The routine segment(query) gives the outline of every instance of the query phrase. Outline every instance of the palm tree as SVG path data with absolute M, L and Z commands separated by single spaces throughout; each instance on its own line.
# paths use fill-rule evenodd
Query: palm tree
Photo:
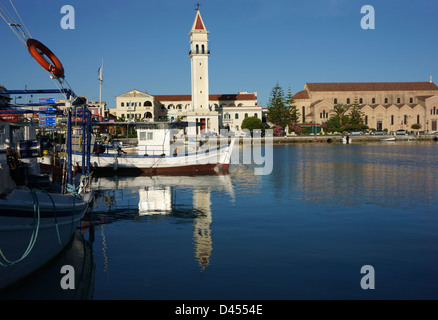
M 333 107 L 335 108 L 329 111 L 331 112 L 335 112 L 337 116 L 341 119 L 343 119 L 342 118 L 347 110 L 348 110 L 344 105 L 340 104 L 337 104 Z
M 335 108 L 329 111 L 331 112 L 335 112 L 337 114 L 333 117 L 337 117 L 339 120 L 339 128 L 340 126 L 341 128 L 344 116 L 344 115 L 348 109 L 343 105 L 341 104 L 337 104 L 333 107 Z

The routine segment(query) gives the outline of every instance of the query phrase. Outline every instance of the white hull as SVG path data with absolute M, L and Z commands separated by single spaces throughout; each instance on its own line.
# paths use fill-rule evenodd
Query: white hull
M 92 198 L 92 193 L 83 194 L 80 198 L 71 195 L 49 194 L 39 191 L 33 192 L 35 199 L 29 190 L 19 190 L 15 189 L 8 195 L 0 200 L 0 289 L 8 286 L 18 281 L 41 267 L 57 255 L 70 241 L 81 219 L 84 215 Z M 54 206 L 51 199 L 55 202 Z
M 190 174 L 216 172 L 223 170 L 227 170 L 230 163 L 232 150 L 234 145 L 234 138 L 230 144 L 221 147 L 208 149 L 196 152 L 186 154 L 166 155 L 156 155 L 146 156 L 137 152 L 122 154 L 113 153 L 91 154 L 90 161 L 92 170 L 96 172 L 102 171 L 120 173 L 136 171 L 140 173 L 157 174 Z M 82 166 L 82 153 L 73 153 L 72 158 L 72 163 L 77 170 Z

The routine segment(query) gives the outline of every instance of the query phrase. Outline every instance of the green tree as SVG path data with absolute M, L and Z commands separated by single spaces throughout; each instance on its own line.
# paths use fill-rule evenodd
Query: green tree
M 289 124 L 290 114 L 289 109 L 285 102 L 284 92 L 277 82 L 271 92 L 267 107 L 268 108 L 267 115 L 267 120 L 275 125 L 278 125 L 284 128 Z
M 289 121 L 288 125 L 291 126 L 295 126 L 298 122 L 300 115 L 294 101 L 292 91 L 291 93 L 291 89 L 289 86 L 288 92 L 286 96 L 286 104 L 289 110 Z
M 367 128 L 364 121 L 364 114 L 361 110 L 361 108 L 358 102 L 357 98 L 356 98 L 351 108 L 351 111 L 349 115 L 349 120 L 350 130 L 362 130 L 366 128 Z
M 253 117 L 246 117 L 242 122 L 241 128 L 243 129 L 247 129 L 252 132 L 255 129 L 259 129 L 264 130 L 265 128 L 262 122 L 259 118 Z

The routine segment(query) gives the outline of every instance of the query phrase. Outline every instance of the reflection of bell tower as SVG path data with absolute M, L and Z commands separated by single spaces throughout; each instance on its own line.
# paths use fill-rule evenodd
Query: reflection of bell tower
M 207 267 L 212 250 L 212 242 L 211 231 L 210 226 L 212 222 L 212 215 L 211 208 L 210 191 L 202 190 L 194 190 L 193 197 L 193 204 L 194 210 L 200 211 L 194 220 L 194 224 L 193 233 L 195 249 L 195 254 L 197 258 L 203 271 Z

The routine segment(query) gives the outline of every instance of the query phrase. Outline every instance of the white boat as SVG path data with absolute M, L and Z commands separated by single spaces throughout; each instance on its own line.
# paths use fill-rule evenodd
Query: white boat
M 90 192 L 81 195 L 61 194 L 55 194 L 43 191 L 13 189 L 10 193 L 0 199 L 0 289 L 9 286 L 43 266 L 60 252 L 70 241 L 80 221 L 87 209 L 92 196 Z
M 137 143 L 134 147 L 124 147 L 117 145 L 108 149 L 108 145 L 104 146 L 104 153 L 92 152 L 90 158 L 90 167 L 94 174 L 143 175 L 191 175 L 212 174 L 222 172 L 227 172 L 231 159 L 231 155 L 235 139 L 226 137 L 217 139 L 209 136 L 210 143 L 205 143 L 201 140 L 189 139 L 184 132 L 184 128 L 181 128 L 182 123 L 168 123 L 151 122 L 147 123 L 136 123 Z M 81 170 L 82 154 L 79 150 L 72 153 L 72 161 L 76 170 Z M 96 147 L 94 151 L 102 151 L 102 146 Z M 180 125 L 180 130 L 174 127 Z M 185 123 L 186 127 L 190 124 Z
M 342 144 L 351 144 L 352 142 L 352 140 L 350 136 L 342 136 L 341 141 Z
M 81 219 L 86 212 L 92 199 L 92 193 L 89 187 L 88 179 L 82 179 L 80 188 L 78 183 L 68 184 L 68 190 L 62 191 L 62 186 L 54 187 L 47 176 L 39 174 L 36 158 L 40 144 L 35 139 L 35 127 L 29 124 L 7 123 L 2 123 L 0 170 L 0 288 L 8 287 L 37 270 L 57 255 L 70 241 Z M 26 137 L 21 136 L 22 131 L 26 133 Z M 32 140 L 22 140 L 26 138 Z M 16 149 L 11 147 L 16 145 Z
M 397 139 L 394 137 L 389 137 L 387 138 L 382 138 L 379 140 L 384 141 L 394 141 Z

